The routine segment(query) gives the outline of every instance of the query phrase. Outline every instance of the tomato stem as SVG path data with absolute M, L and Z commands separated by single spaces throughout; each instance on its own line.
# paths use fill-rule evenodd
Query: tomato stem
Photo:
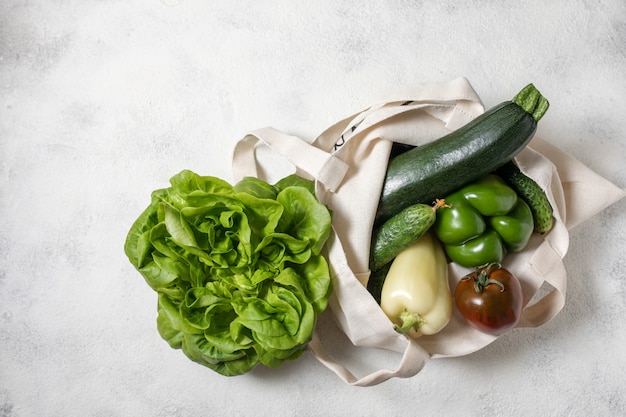
M 477 293 L 482 293 L 484 288 L 491 284 L 499 285 L 500 289 L 500 292 L 505 292 L 505 287 L 503 283 L 497 280 L 489 278 L 491 269 L 495 267 L 496 269 L 501 268 L 500 264 L 496 262 L 488 264 L 481 267 L 477 268 L 477 270 L 465 276 L 463 279 L 473 279 L 474 283 L 474 288 Z

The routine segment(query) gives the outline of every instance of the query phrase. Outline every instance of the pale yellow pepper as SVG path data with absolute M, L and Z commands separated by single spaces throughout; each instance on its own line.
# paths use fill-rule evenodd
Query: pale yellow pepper
M 403 250 L 392 263 L 384 282 L 381 295 L 381 307 L 385 313 L 395 325 L 398 332 L 406 334 L 414 338 L 424 335 L 432 335 L 442 330 L 449 322 L 452 312 L 452 298 L 448 280 L 448 267 L 446 257 L 441 244 L 429 232 Z

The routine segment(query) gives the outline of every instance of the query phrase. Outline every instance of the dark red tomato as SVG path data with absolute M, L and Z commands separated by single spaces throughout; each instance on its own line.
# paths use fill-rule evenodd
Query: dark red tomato
M 455 289 L 455 302 L 458 310 L 471 326 L 482 332 L 493 335 L 498 335 L 514 327 L 519 321 L 523 305 L 523 294 L 519 280 L 510 272 L 496 264 L 492 264 L 467 275 L 460 280 Z

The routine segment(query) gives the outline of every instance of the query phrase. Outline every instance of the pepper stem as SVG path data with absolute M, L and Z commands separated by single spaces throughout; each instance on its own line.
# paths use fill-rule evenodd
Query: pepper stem
M 425 324 L 425 321 L 422 316 L 414 312 L 411 312 L 405 309 L 399 314 L 398 318 L 401 324 L 395 326 L 395 330 L 399 333 L 404 334 L 413 328 L 418 328 Z

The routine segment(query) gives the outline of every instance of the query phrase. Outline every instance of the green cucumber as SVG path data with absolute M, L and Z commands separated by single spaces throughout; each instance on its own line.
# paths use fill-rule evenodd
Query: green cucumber
M 496 173 L 500 176 L 516 191 L 520 198 L 526 202 L 529 206 L 533 215 L 534 223 L 534 230 L 539 233 L 544 234 L 550 231 L 553 225 L 553 208 L 544 190 L 531 178 L 522 173 L 517 165 L 511 160 L 497 170 Z
M 436 218 L 436 210 L 446 204 L 442 200 L 437 200 L 435 207 L 424 204 L 415 204 L 404 209 L 400 212 L 383 223 L 380 227 L 374 228 L 372 235 L 370 250 L 370 269 L 376 271 L 389 263 L 404 249 L 424 235 L 434 223 Z
M 370 249 L 370 267 L 371 273 L 366 287 L 379 304 L 383 284 L 392 262 L 398 254 L 425 234 L 435 222 L 437 209 L 446 206 L 444 200 L 437 200 L 434 206 L 419 204 L 409 206 L 373 230 Z
M 537 123 L 548 109 L 549 103 L 531 83 L 517 94 L 513 100 L 502 103 L 492 108 L 457 130 L 429 144 L 412 149 L 398 155 L 389 162 L 375 219 L 375 224 L 381 224 L 407 207 L 416 204 L 429 204 L 439 197 L 444 196 L 496 169 L 511 159 L 529 143 L 537 128 Z

